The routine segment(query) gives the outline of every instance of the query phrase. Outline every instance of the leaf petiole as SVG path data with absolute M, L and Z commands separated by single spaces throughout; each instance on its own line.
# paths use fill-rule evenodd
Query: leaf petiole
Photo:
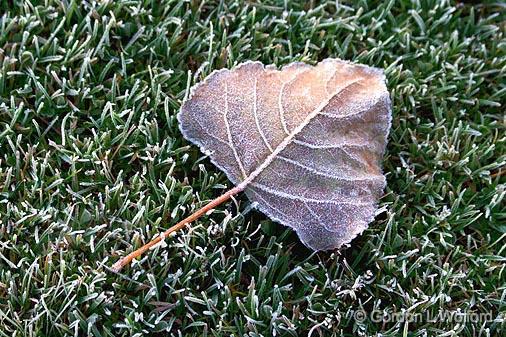
M 219 197 L 213 200 L 175 225 L 171 227 L 151 241 L 134 251 L 117 261 L 111 268 L 114 272 L 118 272 L 125 266 L 129 264 L 132 260 L 137 258 L 154 246 L 173 233 L 181 229 L 187 225 L 193 222 L 212 209 L 213 209 L 229 199 L 234 195 L 244 190 L 245 184 L 239 184 L 239 185 L 229 190 Z

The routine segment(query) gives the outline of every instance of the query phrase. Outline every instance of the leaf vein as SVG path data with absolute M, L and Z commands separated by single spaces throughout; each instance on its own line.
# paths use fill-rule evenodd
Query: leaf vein
M 254 85 L 254 92 L 253 111 L 254 117 L 257 129 L 264 143 L 272 154 L 273 150 L 267 139 L 260 126 L 260 124 L 257 111 L 258 93 L 257 95 L 258 90 L 257 88 L 258 78 L 255 78 Z
M 373 181 L 380 178 L 382 177 L 374 175 L 370 177 L 353 178 L 349 178 L 340 176 L 338 176 L 322 171 L 316 169 L 303 164 L 291 159 L 284 157 L 280 155 L 278 158 L 289 163 L 297 166 L 317 175 L 323 176 L 337 180 L 346 181 L 356 182 L 357 181 Z
M 344 146 L 362 148 L 366 148 L 370 144 L 364 143 L 352 143 L 344 142 L 337 144 L 319 145 L 310 143 L 296 139 L 294 139 L 294 144 L 300 145 L 306 147 L 313 149 L 329 149 L 340 148 Z
M 244 188 L 250 183 L 259 175 L 260 175 L 267 166 L 269 166 L 279 153 L 285 149 L 293 140 L 296 135 L 316 116 L 327 106 L 330 101 L 334 96 L 339 94 L 352 85 L 362 80 L 364 78 L 359 78 L 349 83 L 346 87 L 341 89 L 337 91 L 330 97 L 323 102 L 305 118 L 303 122 L 300 124 L 286 137 L 283 140 L 266 159 L 243 180 L 239 187 Z M 350 157 L 354 160 L 356 158 Z
M 304 202 L 316 203 L 321 204 L 331 204 L 338 205 L 342 204 L 359 205 L 369 205 L 369 202 L 345 201 L 330 200 L 328 199 L 324 200 L 309 198 L 291 194 L 276 190 L 265 185 L 260 183 L 251 183 L 250 185 L 263 191 L 270 194 L 280 197 L 293 200 Z
M 228 118 L 228 113 L 229 109 L 228 102 L 228 86 L 225 82 L 225 107 L 223 115 L 224 117 L 224 121 L 226 128 L 228 139 L 229 144 L 233 152 L 236 161 L 238 165 L 243 176 L 243 179 L 246 179 L 247 177 L 245 170 L 237 152 L 237 150 L 233 142 L 229 123 Z
M 286 121 L 284 115 L 284 109 L 282 103 L 282 96 L 285 86 L 287 83 L 288 82 L 284 82 L 281 87 L 279 92 L 278 99 L 278 103 L 279 115 L 281 124 L 284 131 L 287 135 L 291 135 L 290 134 L 287 127 Z

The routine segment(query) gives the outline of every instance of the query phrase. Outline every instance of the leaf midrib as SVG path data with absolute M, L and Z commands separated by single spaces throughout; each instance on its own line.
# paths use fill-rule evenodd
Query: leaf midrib
M 324 108 L 327 107 L 332 99 L 343 92 L 351 86 L 365 79 L 361 77 L 350 82 L 332 94 L 314 110 L 306 116 L 302 123 L 297 126 L 289 135 L 285 137 L 257 168 L 254 169 L 243 181 L 236 186 L 242 190 L 243 190 L 256 178 L 273 162 L 276 158 L 314 118 L 319 115 Z M 239 166 L 240 162 L 238 162 Z

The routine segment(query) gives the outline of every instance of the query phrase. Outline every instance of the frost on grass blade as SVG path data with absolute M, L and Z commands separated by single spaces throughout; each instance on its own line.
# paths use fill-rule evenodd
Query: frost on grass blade
M 239 189 L 244 191 L 260 210 L 271 218 L 296 230 L 302 242 L 314 250 L 334 249 L 349 242 L 366 228 L 373 219 L 378 200 L 385 186 L 385 179 L 381 171 L 381 163 L 391 122 L 391 105 L 382 70 L 335 59 L 326 59 L 314 67 L 301 63 L 290 64 L 279 70 L 271 66 L 266 67 L 259 62 L 247 62 L 231 70 L 226 69 L 215 72 L 193 88 L 189 97 L 184 103 L 178 116 L 181 131 L 186 138 L 199 146 Z

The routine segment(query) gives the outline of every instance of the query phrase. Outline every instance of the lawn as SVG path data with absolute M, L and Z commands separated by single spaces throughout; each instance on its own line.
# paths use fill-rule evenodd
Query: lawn
M 7 0 L 0 1 L 0 336 L 315 336 L 501 336 L 506 328 L 506 41 L 506 6 L 501 2 L 397 1 L 263 1 L 147 0 L 143 1 Z M 189 88 L 214 70 L 254 59 L 279 66 L 298 60 L 313 64 L 328 57 L 338 57 L 385 69 L 393 103 L 393 124 L 383 165 L 388 184 L 375 221 L 363 234 L 341 251 L 313 253 L 301 244 L 295 233 L 254 210 L 243 193 L 220 207 L 116 274 L 109 266 L 233 185 L 202 153 L 181 136 L 175 117 Z

